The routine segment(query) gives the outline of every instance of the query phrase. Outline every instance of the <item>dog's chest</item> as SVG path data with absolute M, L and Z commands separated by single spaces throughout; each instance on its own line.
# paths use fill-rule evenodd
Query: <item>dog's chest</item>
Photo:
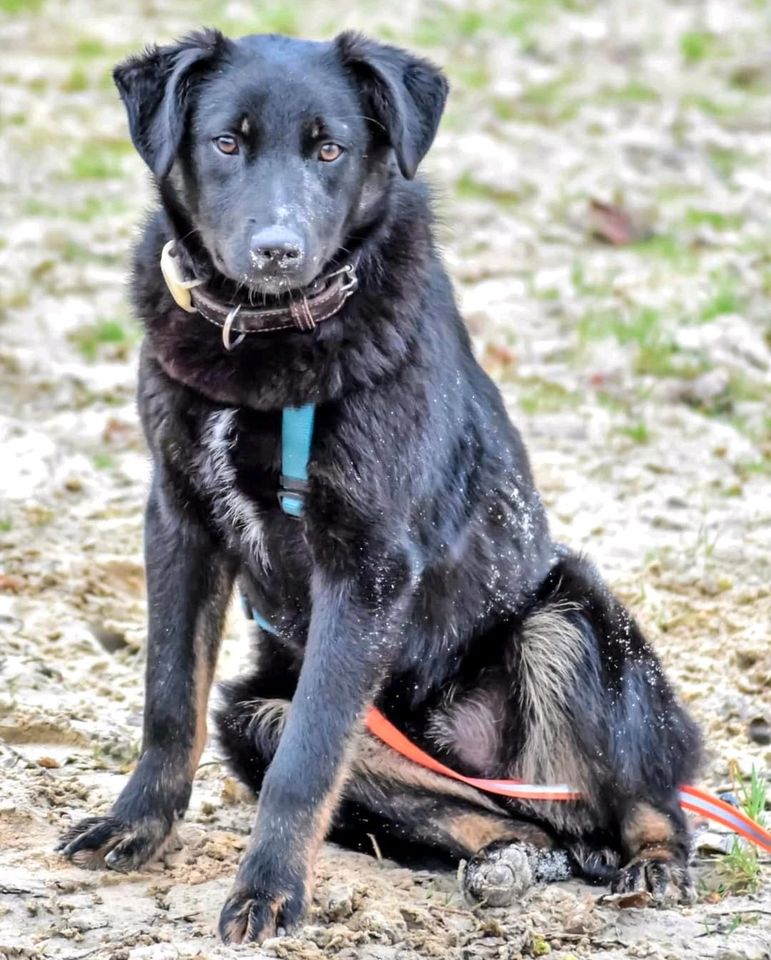
M 275 509 L 279 472 L 280 425 L 278 416 L 249 414 L 234 408 L 226 408 L 210 413 L 200 425 L 197 479 L 211 511 L 211 518 L 232 550 L 237 552 L 249 563 L 266 570 L 270 565 L 266 518 Z

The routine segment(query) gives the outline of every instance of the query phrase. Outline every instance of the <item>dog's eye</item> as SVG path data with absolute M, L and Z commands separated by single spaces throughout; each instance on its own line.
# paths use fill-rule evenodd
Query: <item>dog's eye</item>
M 220 152 L 227 155 L 233 155 L 239 153 L 239 148 L 237 140 L 233 137 L 228 135 L 223 135 L 214 138 L 213 142 Z
M 325 162 L 332 162 L 339 158 L 343 152 L 343 148 L 332 142 L 323 144 L 319 149 L 318 154 L 319 159 Z

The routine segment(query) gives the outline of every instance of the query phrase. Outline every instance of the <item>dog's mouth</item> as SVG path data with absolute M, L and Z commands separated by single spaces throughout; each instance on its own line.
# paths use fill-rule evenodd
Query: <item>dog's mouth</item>
M 217 273 L 206 281 L 208 287 L 212 290 L 228 296 L 235 301 L 241 300 L 246 304 L 276 306 L 280 301 L 289 299 L 293 296 L 302 296 L 318 282 L 324 272 L 321 265 L 313 272 L 299 271 L 291 267 L 285 268 L 277 267 L 272 270 L 235 273 L 230 269 L 224 257 L 216 249 L 211 255 Z

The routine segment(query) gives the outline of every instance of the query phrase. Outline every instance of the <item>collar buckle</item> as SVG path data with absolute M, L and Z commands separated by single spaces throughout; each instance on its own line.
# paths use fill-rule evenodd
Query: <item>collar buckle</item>
M 175 240 L 170 240 L 163 246 L 160 263 L 162 274 L 171 295 L 177 305 L 187 312 L 192 313 L 198 312 L 192 302 L 190 291 L 204 282 L 199 279 L 185 279 L 175 252 Z

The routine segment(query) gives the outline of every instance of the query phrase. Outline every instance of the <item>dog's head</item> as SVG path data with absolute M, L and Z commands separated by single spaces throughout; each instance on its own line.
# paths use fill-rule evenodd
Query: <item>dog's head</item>
M 170 179 L 215 268 L 226 277 L 266 295 L 303 287 L 312 282 L 352 236 L 365 232 L 383 216 L 385 198 L 395 176 L 411 179 L 433 140 L 447 96 L 447 82 L 434 65 L 405 51 L 348 32 L 325 44 L 271 35 L 255 35 L 232 41 L 215 31 L 202 31 L 172 46 L 154 47 L 116 67 L 114 77 L 127 111 L 132 142 L 160 183 Z

